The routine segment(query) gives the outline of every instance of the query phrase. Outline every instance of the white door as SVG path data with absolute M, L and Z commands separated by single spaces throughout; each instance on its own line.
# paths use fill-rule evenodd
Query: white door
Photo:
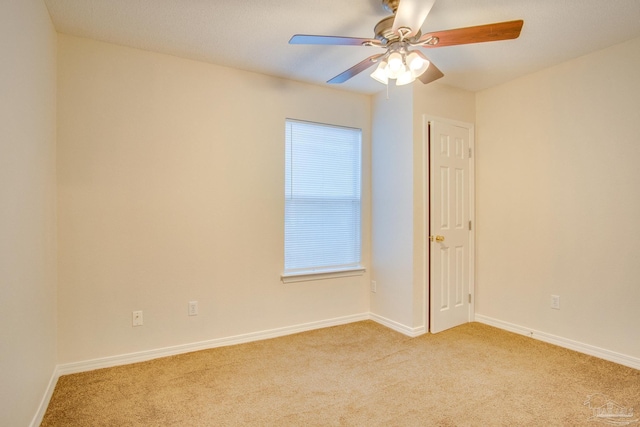
M 470 160 L 471 153 L 470 140 L 472 127 L 463 127 L 449 123 L 431 120 L 429 124 L 430 164 L 430 218 L 429 222 L 430 258 L 430 331 L 435 333 L 470 321 L 470 309 L 472 269 L 472 225 L 470 216 L 472 199 L 470 180 L 471 165 Z

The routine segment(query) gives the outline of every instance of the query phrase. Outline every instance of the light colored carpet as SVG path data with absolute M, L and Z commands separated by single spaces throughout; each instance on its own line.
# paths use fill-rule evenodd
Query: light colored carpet
M 263 341 L 196 352 L 129 365 L 64 376 L 60 378 L 41 426 L 498 426 L 605 425 L 603 420 L 589 420 L 594 411 L 583 404 L 592 395 L 591 407 L 604 404 L 609 400 L 640 415 L 640 371 L 595 358 L 477 323 L 470 323 L 438 334 L 409 338 L 370 321 L 365 321 Z

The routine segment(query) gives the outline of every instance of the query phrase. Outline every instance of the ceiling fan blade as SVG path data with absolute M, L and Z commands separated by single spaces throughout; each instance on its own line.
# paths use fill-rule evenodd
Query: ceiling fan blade
M 321 45 L 350 45 L 354 46 L 373 45 L 379 46 L 380 42 L 377 40 L 362 38 L 347 37 L 333 36 L 311 35 L 298 34 L 291 37 L 289 44 Z
M 422 83 L 427 84 L 432 82 L 444 76 L 444 75 L 431 61 L 429 66 L 423 74 L 418 77 Z
M 342 83 L 346 81 L 367 69 L 376 63 L 378 59 L 385 54 L 378 54 L 369 57 L 352 67 L 331 79 L 326 83 L 337 84 Z
M 395 13 L 395 17 L 392 28 L 395 34 L 397 33 L 399 28 L 407 28 L 411 31 L 404 37 L 412 37 L 419 32 L 426 18 L 434 4 L 436 0 L 401 0 Z
M 423 35 L 416 44 L 422 44 L 422 47 L 439 47 L 459 45 L 475 43 L 514 39 L 519 37 L 523 24 L 523 20 L 516 20 L 512 21 L 463 28 L 433 32 Z M 435 38 L 437 38 L 437 42 L 434 44 Z

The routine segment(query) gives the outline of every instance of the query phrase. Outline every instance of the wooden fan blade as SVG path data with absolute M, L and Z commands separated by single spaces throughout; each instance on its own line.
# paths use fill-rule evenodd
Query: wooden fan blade
M 343 83 L 358 74 L 374 65 L 380 57 L 384 56 L 384 54 L 377 54 L 365 59 L 359 63 L 338 75 L 326 82 L 328 83 L 335 84 Z
M 380 46 L 380 42 L 376 40 L 360 38 L 333 36 L 312 35 L 296 34 L 289 40 L 289 44 L 321 45 L 346 45 L 359 46 L 375 44 Z
M 400 0 L 398 7 L 395 13 L 395 17 L 392 28 L 395 34 L 397 34 L 399 28 L 408 28 L 410 31 L 406 37 L 412 37 L 419 32 L 426 18 L 434 4 L 436 0 Z
M 432 82 L 444 76 L 444 75 L 431 61 L 429 66 L 423 74 L 418 77 L 422 83 L 427 84 Z
M 463 28 L 433 32 L 424 35 L 419 39 L 418 43 L 424 43 L 421 47 L 430 48 L 459 45 L 513 39 L 518 38 L 520 34 L 523 24 L 523 20 L 516 20 L 512 21 Z M 434 44 L 430 41 L 434 38 L 438 38 L 438 42 Z

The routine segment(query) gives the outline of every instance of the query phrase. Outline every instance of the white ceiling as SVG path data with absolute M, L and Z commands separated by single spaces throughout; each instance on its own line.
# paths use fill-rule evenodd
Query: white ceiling
M 311 83 L 321 84 L 369 56 L 381 52 L 381 48 L 353 46 L 304 46 L 287 44 L 290 37 L 296 33 L 372 38 L 374 24 L 390 14 L 381 7 L 381 0 L 226 0 L 44 0 L 57 30 L 61 33 L 90 38 L 113 43 Z M 422 33 L 518 19 L 525 20 L 520 38 L 514 40 L 423 50 L 446 76 L 438 82 L 473 91 L 477 91 L 576 57 L 640 36 L 640 0 L 437 0 L 422 28 Z M 374 93 L 383 90 L 384 86 L 368 77 L 373 68 L 338 86 L 344 89 L 365 93 Z

